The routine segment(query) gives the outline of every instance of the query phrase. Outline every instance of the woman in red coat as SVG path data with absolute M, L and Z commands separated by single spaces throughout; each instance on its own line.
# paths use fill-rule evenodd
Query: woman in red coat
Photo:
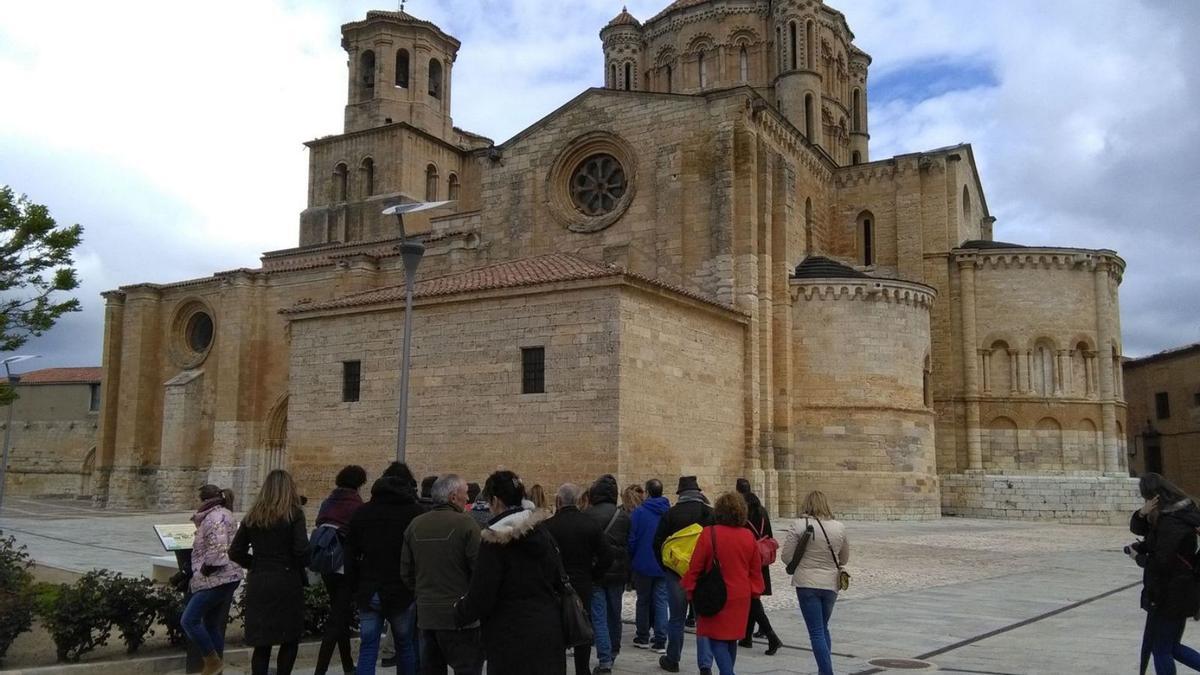
M 752 599 L 761 595 L 764 589 L 761 558 L 753 534 L 745 528 L 748 507 L 743 497 L 736 493 L 725 493 L 718 498 L 714 507 L 715 525 L 705 528 L 697 542 L 688 571 L 681 583 L 690 600 L 700 575 L 710 568 L 713 559 L 715 538 L 716 559 L 719 563 L 726 590 L 727 599 L 722 609 L 715 615 L 698 617 L 697 630 L 698 639 L 707 639 L 710 643 L 714 661 L 721 675 L 733 675 L 738 641 L 744 637 Z

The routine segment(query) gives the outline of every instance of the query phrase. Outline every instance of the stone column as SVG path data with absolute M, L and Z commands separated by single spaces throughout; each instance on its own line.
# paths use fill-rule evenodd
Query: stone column
M 977 354 L 975 290 L 975 268 L 976 260 L 974 256 L 964 256 L 957 259 L 960 275 L 961 316 L 962 326 L 962 357 L 964 365 L 964 401 L 966 412 L 966 425 L 968 460 L 968 469 L 972 471 L 981 471 L 983 467 L 980 432 L 978 359 Z
M 1012 349 L 1008 349 L 1007 353 L 1009 361 L 1010 377 L 1010 391 L 1005 393 L 1009 395 L 1019 393 L 1021 390 L 1019 378 L 1019 351 Z
M 1064 385 L 1064 375 L 1067 371 L 1063 363 L 1068 359 L 1066 350 L 1057 350 L 1055 357 L 1055 386 L 1054 388 L 1055 394 L 1061 396 L 1067 389 Z
M 93 503 L 100 508 L 107 505 L 111 474 L 114 461 L 117 414 L 120 409 L 120 381 L 125 294 L 119 291 L 111 291 L 102 294 L 106 301 L 102 356 L 102 396 L 93 484 Z
M 982 371 L 983 393 L 991 393 L 992 386 L 991 379 L 991 351 L 986 349 L 980 349 L 978 353 L 982 361 Z
M 1111 290 L 1109 275 L 1110 261 L 1100 257 L 1096 263 L 1094 273 L 1094 289 L 1095 297 L 1098 352 L 1097 367 L 1099 371 L 1099 389 L 1101 409 L 1104 462 L 1104 469 L 1106 473 L 1114 474 L 1119 472 L 1118 442 L 1116 436 L 1116 414 L 1114 400 L 1114 380 L 1112 366 L 1104 361 L 1111 360 L 1110 307 L 1109 297 Z

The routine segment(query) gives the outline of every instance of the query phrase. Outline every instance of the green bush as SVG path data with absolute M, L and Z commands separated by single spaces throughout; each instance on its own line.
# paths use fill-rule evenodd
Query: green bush
M 187 639 L 181 625 L 181 618 L 184 607 L 182 594 L 171 587 L 166 585 L 156 585 L 154 591 L 157 599 L 158 621 L 165 631 L 168 642 L 171 646 L 177 647 L 186 645 Z
M 4 657 L 12 643 L 18 636 L 31 628 L 33 619 L 35 602 L 32 590 L 32 578 L 28 570 L 32 564 L 24 546 L 17 546 L 14 537 L 0 538 L 0 661 Z
M 127 577 L 118 574 L 108 578 L 104 592 L 105 600 L 109 613 L 109 617 L 119 632 L 126 646 L 128 654 L 136 652 L 154 632 L 153 627 L 162 614 L 162 598 L 157 591 L 157 585 L 149 579 L 141 577 Z
M 329 597 L 322 582 L 304 587 L 304 629 L 306 634 L 317 636 L 322 635 L 330 614 Z
M 107 643 L 113 627 L 113 622 L 109 606 L 104 595 L 114 573 L 102 570 L 95 570 L 86 574 L 72 585 L 63 584 L 59 586 L 57 594 L 49 603 L 41 617 L 56 646 L 59 661 L 77 662 L 81 655 Z

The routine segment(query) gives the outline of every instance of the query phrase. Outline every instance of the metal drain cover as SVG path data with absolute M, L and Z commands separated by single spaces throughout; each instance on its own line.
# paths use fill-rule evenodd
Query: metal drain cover
M 901 658 L 878 658 L 867 661 L 867 663 L 874 667 L 899 670 L 931 670 L 935 668 L 934 664 L 928 662 L 915 659 Z

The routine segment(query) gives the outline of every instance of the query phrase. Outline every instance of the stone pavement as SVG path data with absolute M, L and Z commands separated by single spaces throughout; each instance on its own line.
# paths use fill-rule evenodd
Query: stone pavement
M 1138 607 L 1140 572 L 1119 550 L 1131 538 L 1123 527 L 1079 526 L 944 518 L 933 522 L 850 522 L 852 588 L 840 597 L 832 619 L 836 673 L 914 672 L 872 667 L 872 659 L 924 659 L 942 672 L 990 675 L 1135 673 L 1143 614 Z M 135 573 L 147 571 L 149 558 L 163 554 L 148 525 L 157 522 L 179 522 L 186 514 L 142 514 L 86 519 L 72 517 L 44 518 L 5 512 L 0 528 L 15 534 L 45 564 L 83 569 L 97 564 Z M 739 652 L 738 674 L 816 673 L 805 628 L 781 568 L 774 573 L 775 594 L 768 599 L 769 617 L 786 645 L 775 657 L 764 656 L 765 645 Z M 623 675 L 658 673 L 657 655 L 629 646 L 633 626 L 626 626 L 625 645 L 614 672 Z M 688 636 L 682 672 L 695 673 L 694 638 Z M 245 657 L 232 656 L 228 675 L 244 672 Z M 297 674 L 312 673 L 311 662 Z M 132 672 L 115 664 L 113 672 Z

